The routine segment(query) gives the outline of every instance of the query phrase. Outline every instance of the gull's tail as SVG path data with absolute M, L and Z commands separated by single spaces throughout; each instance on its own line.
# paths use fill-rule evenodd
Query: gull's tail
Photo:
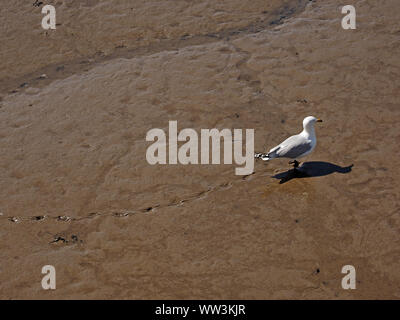
M 261 153 L 255 153 L 254 157 L 256 158 L 254 159 L 260 159 L 264 161 L 267 161 L 271 159 L 268 155 L 269 154 Z

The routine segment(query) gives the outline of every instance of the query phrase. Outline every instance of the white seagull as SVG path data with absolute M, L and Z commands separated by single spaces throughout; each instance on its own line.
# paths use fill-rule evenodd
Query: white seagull
M 254 157 L 267 161 L 276 158 L 289 158 L 294 160 L 289 162 L 290 164 L 294 164 L 294 168 L 298 168 L 299 163 L 296 159 L 301 158 L 311 153 L 314 149 L 316 145 L 316 138 L 314 126 L 315 122 L 321 122 L 323 121 L 312 116 L 309 116 L 303 119 L 303 130 L 301 133 L 292 136 L 283 141 L 282 143 L 277 146 L 273 148 L 267 153 L 256 153 Z

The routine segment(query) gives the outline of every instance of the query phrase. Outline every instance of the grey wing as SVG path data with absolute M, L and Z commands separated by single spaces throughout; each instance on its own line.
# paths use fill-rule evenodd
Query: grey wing
M 306 139 L 301 136 L 298 135 L 290 137 L 283 142 L 279 145 L 280 148 L 276 151 L 276 155 L 279 157 L 283 157 L 290 158 L 294 159 L 311 150 L 312 149 L 312 145 L 310 140 Z

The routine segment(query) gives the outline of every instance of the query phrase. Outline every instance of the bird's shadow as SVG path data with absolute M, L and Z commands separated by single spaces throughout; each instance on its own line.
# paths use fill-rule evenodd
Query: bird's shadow
M 306 162 L 304 163 L 296 169 L 291 169 L 287 171 L 274 175 L 273 178 L 280 180 L 280 185 L 296 178 L 302 178 L 319 177 L 328 175 L 336 172 L 344 174 L 351 172 L 353 164 L 346 167 L 342 167 L 328 162 L 316 161 Z

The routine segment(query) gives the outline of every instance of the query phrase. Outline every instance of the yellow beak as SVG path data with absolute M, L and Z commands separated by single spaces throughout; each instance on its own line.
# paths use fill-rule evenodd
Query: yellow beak
M 316 122 L 324 122 L 320 119 L 317 119 Z

